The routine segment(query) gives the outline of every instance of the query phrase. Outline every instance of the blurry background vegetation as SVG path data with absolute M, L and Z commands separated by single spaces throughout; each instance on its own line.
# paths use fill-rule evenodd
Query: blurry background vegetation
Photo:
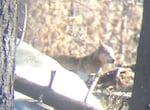
M 140 35 L 141 23 L 142 20 L 143 2 L 142 0 L 19 0 L 19 10 L 18 21 L 19 21 L 18 36 L 21 33 L 19 29 L 22 25 L 24 15 L 23 10 L 24 12 L 23 3 L 28 3 L 28 18 L 27 27 L 24 40 L 35 48 L 51 56 L 56 55 L 70 55 L 76 57 L 81 57 L 89 54 L 98 48 L 99 44 L 99 39 L 105 43 L 113 48 L 115 52 L 117 60 L 117 64 L 122 66 L 131 65 L 136 63 L 136 52 Z M 127 100 L 125 100 L 125 103 L 121 101 L 124 97 L 119 95 L 115 97 L 117 95 L 107 95 L 107 97 L 103 97 L 99 94 L 97 89 L 96 95 L 100 97 L 107 110 L 118 110 L 120 106 L 121 108 L 122 102 L 125 107 L 120 110 L 126 110 Z M 128 73 L 131 75 L 126 75 L 122 76 L 130 83 L 130 79 L 133 85 L 133 74 L 132 76 L 129 69 Z M 126 91 L 126 87 L 123 86 L 119 91 L 120 92 L 125 91 L 125 95 L 131 94 L 131 89 Z M 118 90 L 114 91 L 118 94 Z M 111 86 L 108 87 L 111 88 Z

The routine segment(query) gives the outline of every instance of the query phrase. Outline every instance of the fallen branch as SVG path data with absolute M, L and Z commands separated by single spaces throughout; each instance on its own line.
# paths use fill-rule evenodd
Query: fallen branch
M 60 110 L 98 110 L 93 107 L 85 103 L 71 99 L 61 95 L 51 90 L 47 87 L 40 86 L 29 81 L 28 81 L 25 79 L 18 76 L 16 76 L 15 79 L 14 86 L 15 90 L 24 94 L 37 100 L 42 94 L 42 99 L 43 103 L 44 103 Z

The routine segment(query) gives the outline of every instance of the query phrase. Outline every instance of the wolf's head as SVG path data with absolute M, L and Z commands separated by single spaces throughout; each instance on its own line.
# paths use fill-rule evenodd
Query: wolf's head
M 110 63 L 114 63 L 116 60 L 115 56 L 114 51 L 110 46 L 106 45 L 105 44 L 101 42 L 99 49 L 97 50 L 95 54 L 95 57 L 100 63 L 102 67 L 104 64 Z

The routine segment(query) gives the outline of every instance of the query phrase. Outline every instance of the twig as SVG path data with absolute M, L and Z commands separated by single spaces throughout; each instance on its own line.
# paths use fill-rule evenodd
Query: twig
M 52 84 L 54 80 L 56 73 L 57 72 L 52 70 L 51 73 L 51 78 L 50 83 L 48 87 L 50 88 L 51 91 L 52 89 Z
M 89 95 L 92 94 L 93 91 L 99 79 L 100 74 L 102 70 L 102 68 L 100 67 L 93 80 L 88 92 L 85 98 L 84 102 L 86 102 L 88 98 Z
M 17 37 L 19 37 L 19 39 L 17 39 L 17 43 L 16 44 L 18 47 L 21 42 L 22 41 L 23 41 L 26 29 L 27 23 L 27 4 L 25 2 L 24 7 L 24 17 L 23 24 L 23 28 L 21 32 L 21 35 Z

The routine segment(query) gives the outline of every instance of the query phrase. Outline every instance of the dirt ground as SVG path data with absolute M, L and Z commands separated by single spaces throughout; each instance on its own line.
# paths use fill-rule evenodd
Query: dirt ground
M 27 26 L 24 40 L 30 44 L 35 48 L 45 53 L 50 56 L 59 55 L 69 55 L 75 57 L 81 57 L 85 56 L 89 54 L 98 48 L 99 44 L 99 40 L 112 47 L 115 53 L 116 57 L 116 65 L 107 65 L 105 69 L 107 72 L 101 77 L 97 86 L 94 93 L 102 102 L 106 110 L 128 110 L 128 103 L 130 99 L 133 84 L 134 74 L 134 65 L 136 62 L 136 53 L 138 45 L 140 33 L 142 17 L 143 7 L 143 2 L 136 0 L 79 0 L 81 1 L 73 0 L 31 0 L 19 0 L 20 3 L 18 19 L 19 23 L 18 34 L 19 36 L 21 32 L 20 32 L 19 28 L 22 28 L 22 24 L 24 15 L 23 10 L 23 3 L 27 2 L 28 6 L 28 11 Z

